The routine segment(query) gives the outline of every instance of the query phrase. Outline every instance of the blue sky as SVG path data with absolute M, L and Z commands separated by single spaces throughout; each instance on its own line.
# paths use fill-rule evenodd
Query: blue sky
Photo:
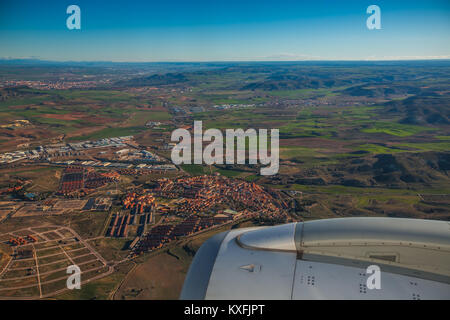
M 16 0 L 0 0 L 0 58 L 34 58 L 63 61 L 217 61 L 286 60 L 361 60 L 450 58 L 450 0 L 395 1 L 359 0 L 354 1 L 336 0 L 285 1 L 279 0 L 238 1 L 234 0 L 188 0 L 140 1 L 56 0 L 52 1 Z M 68 30 L 66 26 L 66 9 L 71 3 L 81 7 L 81 30 Z M 381 8 L 381 30 L 368 30 L 366 26 L 366 8 L 374 3 Z

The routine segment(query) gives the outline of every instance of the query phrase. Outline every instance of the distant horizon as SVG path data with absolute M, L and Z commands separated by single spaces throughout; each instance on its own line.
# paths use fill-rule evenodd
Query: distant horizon
M 102 60 L 57 60 L 33 58 L 26 58 L 0 57 L 0 62 L 31 62 L 62 63 L 121 63 L 128 64 L 151 63 L 290 63 L 313 62 L 321 63 L 322 62 L 397 62 L 420 61 L 450 61 L 450 54 L 448 57 L 440 58 L 427 58 L 393 59 L 335 59 L 313 60 L 203 60 L 199 61 L 193 60 L 176 60 L 172 61 L 168 60 L 152 61 L 124 61 Z

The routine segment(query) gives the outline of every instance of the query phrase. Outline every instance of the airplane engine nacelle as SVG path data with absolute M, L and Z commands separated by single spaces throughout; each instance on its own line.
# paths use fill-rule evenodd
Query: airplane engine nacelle
M 261 227 L 237 229 L 215 235 L 203 244 L 197 253 L 191 265 L 182 290 L 180 299 L 247 299 L 251 300 L 280 299 L 286 300 L 295 299 L 450 299 L 450 224 L 446 221 L 388 218 L 338 218 L 286 224 L 270 227 Z

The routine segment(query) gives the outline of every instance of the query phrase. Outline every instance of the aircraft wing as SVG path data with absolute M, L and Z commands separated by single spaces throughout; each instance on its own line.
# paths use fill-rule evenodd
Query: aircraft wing
M 270 227 L 261 227 L 237 229 L 215 235 L 203 244 L 197 253 L 191 265 L 182 290 L 180 299 L 249 299 L 254 300 L 277 299 L 412 299 L 450 299 L 450 223 L 445 221 L 390 218 L 341 218 L 292 223 Z

